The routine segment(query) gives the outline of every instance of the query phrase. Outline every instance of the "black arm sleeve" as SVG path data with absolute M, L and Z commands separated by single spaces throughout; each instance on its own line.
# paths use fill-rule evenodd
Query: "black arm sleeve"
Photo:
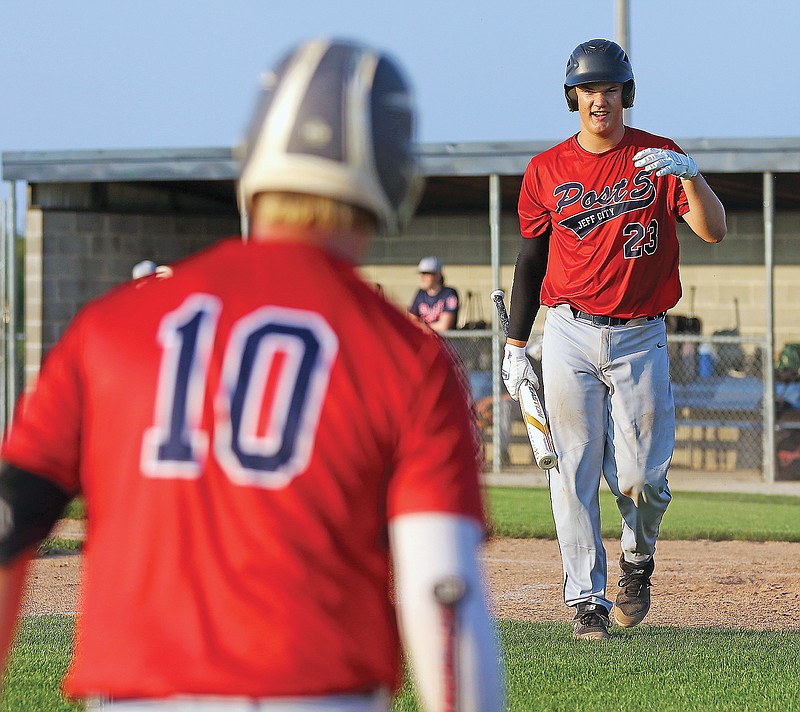
M 509 310 L 509 338 L 527 342 L 534 321 L 540 305 L 540 293 L 547 267 L 550 235 L 546 234 L 536 238 L 522 238 L 522 243 L 516 261 Z
M 36 545 L 46 537 L 70 500 L 73 497 L 48 479 L 6 463 L 0 463 L 0 564 L 8 564 L 32 545 Z

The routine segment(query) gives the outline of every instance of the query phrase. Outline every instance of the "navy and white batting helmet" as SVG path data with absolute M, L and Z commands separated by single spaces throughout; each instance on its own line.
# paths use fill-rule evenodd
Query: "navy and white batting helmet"
M 361 207 L 374 214 L 382 226 L 394 230 L 411 217 L 421 194 L 422 183 L 414 142 L 416 115 L 410 86 L 399 66 L 385 54 L 354 42 L 317 39 L 302 44 L 289 53 L 274 70 L 265 75 L 263 90 L 247 139 L 239 186 L 240 207 L 250 212 L 254 195 L 267 191 L 287 191 L 323 196 Z
M 570 111 L 577 111 L 578 105 L 576 86 L 593 82 L 618 82 L 623 84 L 622 102 L 623 108 L 629 108 L 633 106 L 635 91 L 635 85 L 632 67 L 625 51 L 615 42 L 605 39 L 594 39 L 580 44 L 574 49 L 567 62 L 564 88 L 567 104 Z

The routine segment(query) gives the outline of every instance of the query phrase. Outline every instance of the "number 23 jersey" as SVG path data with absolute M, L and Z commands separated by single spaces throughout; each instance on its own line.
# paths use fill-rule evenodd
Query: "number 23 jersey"
M 676 231 L 676 219 L 690 209 L 679 179 L 671 175 L 658 177 L 634 166 L 633 155 L 648 146 L 683 152 L 672 140 L 627 127 L 622 141 L 611 150 L 595 155 L 582 148 L 575 136 L 532 158 L 523 177 L 518 206 L 521 233 L 524 238 L 536 238 L 550 234 L 549 258 L 541 295 L 541 303 L 548 306 L 566 303 L 592 314 L 629 318 L 655 315 L 674 307 L 681 295 L 678 266 L 679 248 Z

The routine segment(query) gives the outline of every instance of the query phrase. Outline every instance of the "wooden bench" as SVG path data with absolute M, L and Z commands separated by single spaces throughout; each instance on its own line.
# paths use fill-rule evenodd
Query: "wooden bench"
M 762 438 L 763 427 L 761 421 L 752 420 L 752 413 L 748 413 L 749 418 L 718 417 L 714 418 L 692 416 L 676 418 L 675 448 L 672 463 L 674 467 L 718 471 L 733 471 L 739 469 L 757 469 L 761 467 L 763 447 Z

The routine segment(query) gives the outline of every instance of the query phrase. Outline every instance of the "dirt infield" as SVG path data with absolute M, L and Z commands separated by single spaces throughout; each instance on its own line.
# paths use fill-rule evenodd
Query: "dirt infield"
M 800 630 L 800 543 L 766 542 L 659 541 L 652 592 L 652 605 L 647 624 L 692 627 L 716 626 L 755 629 Z M 489 542 L 484 553 L 494 612 L 497 618 L 533 621 L 568 621 L 572 616 L 561 600 L 561 570 L 558 546 L 554 540 L 524 539 L 496 539 Z M 80 560 L 79 554 L 40 558 L 33 562 L 23 608 L 25 614 L 76 613 Z M 609 598 L 616 596 L 618 541 L 606 541 L 609 563 Z
M 687 627 L 732 627 L 754 629 L 800 630 L 800 543 L 770 542 L 769 543 L 702 541 L 659 541 L 656 557 L 656 568 L 653 579 L 651 611 L 646 620 L 648 624 Z M 535 539 L 497 539 L 488 545 L 485 555 L 495 614 L 498 618 L 534 621 L 565 621 L 570 619 L 571 610 L 565 607 L 562 600 L 562 575 L 557 541 Z M 617 591 L 619 545 L 617 541 L 606 541 L 609 566 L 608 596 L 613 600 Z

